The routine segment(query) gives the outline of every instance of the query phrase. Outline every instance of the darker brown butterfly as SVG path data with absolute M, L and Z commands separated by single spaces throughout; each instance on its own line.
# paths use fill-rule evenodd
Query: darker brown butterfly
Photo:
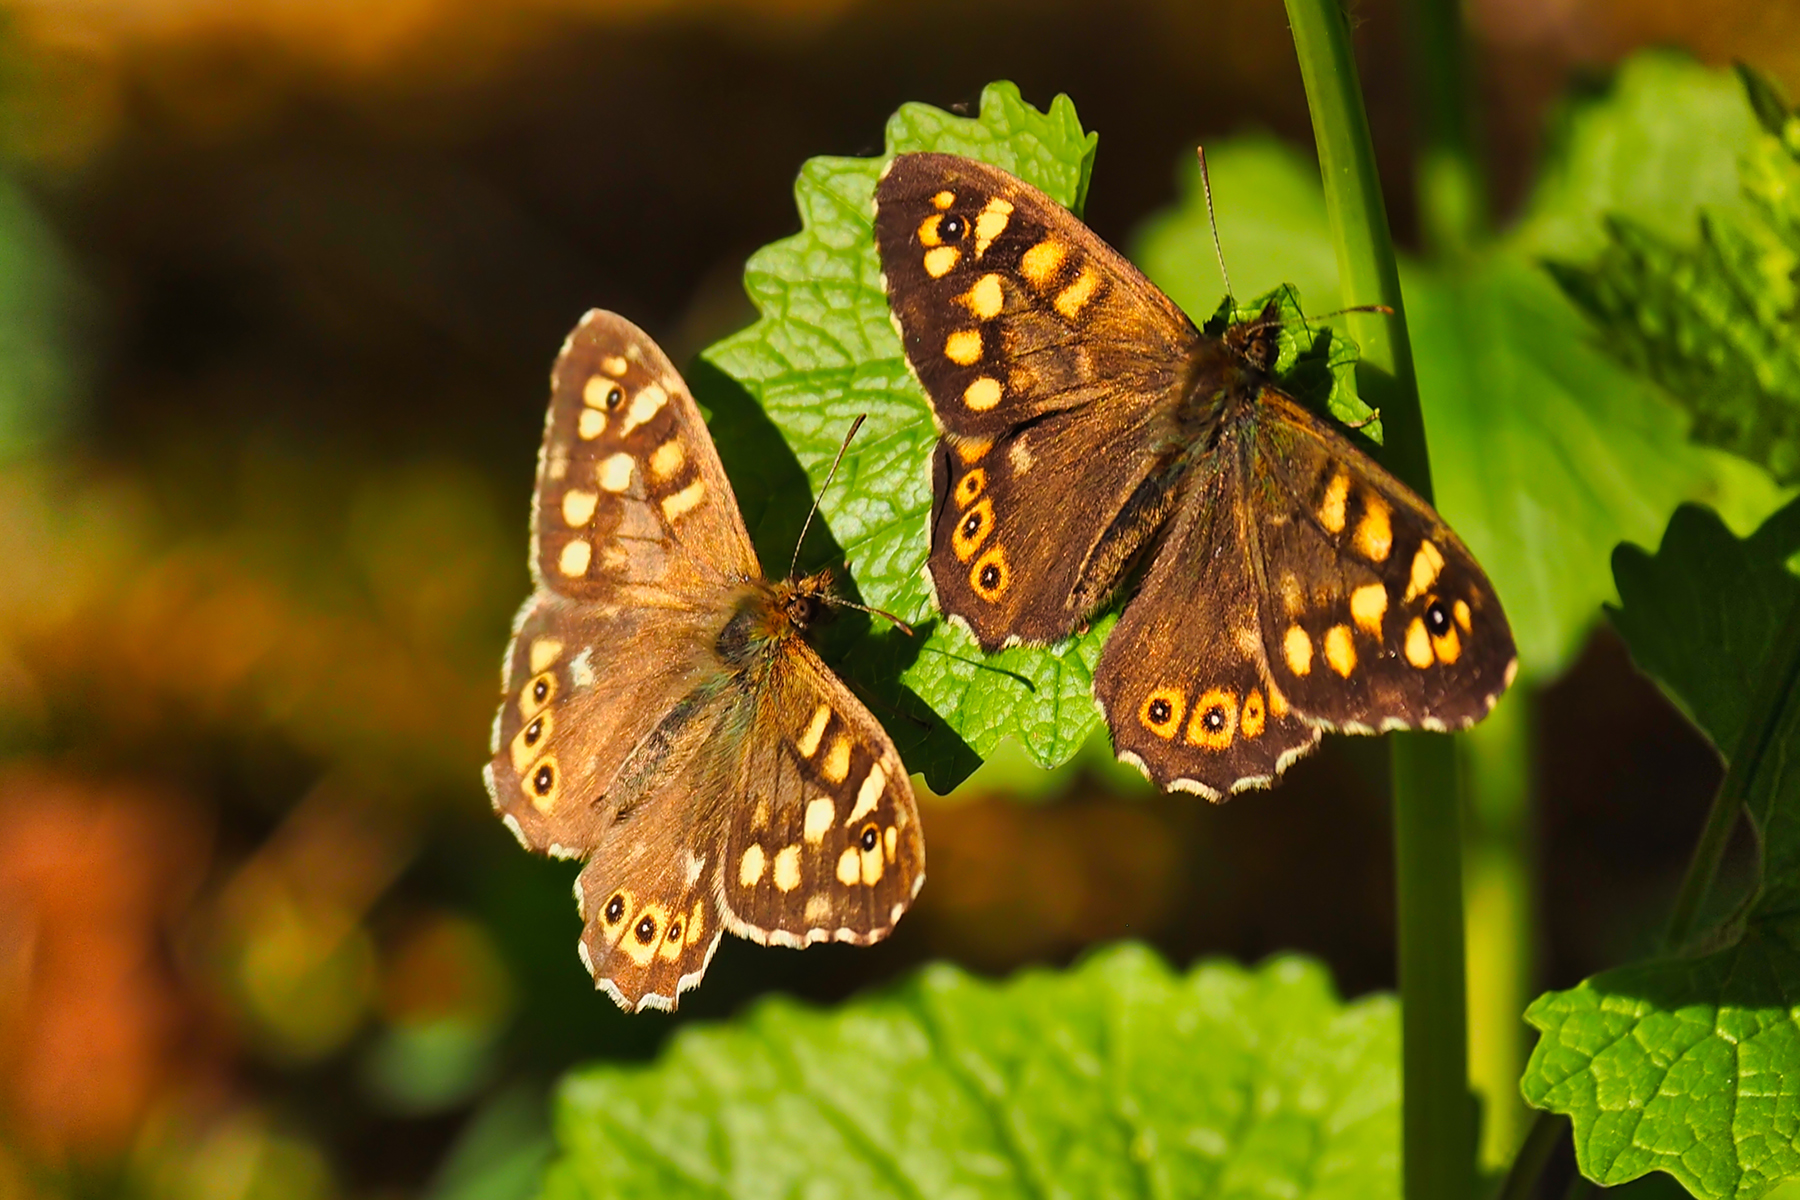
M 764 577 L 714 445 L 683 380 L 652 339 L 618 315 L 593 310 L 575 327 L 556 362 L 534 501 L 531 565 L 537 588 L 516 619 L 485 778 L 495 809 L 527 849 L 586 861 L 575 887 L 585 924 L 578 950 L 599 986 L 625 1009 L 673 1008 L 680 993 L 699 983 L 724 930 L 763 943 L 800 947 L 827 939 L 868 945 L 889 934 L 924 879 L 924 846 L 909 776 L 885 731 L 803 639 L 831 596 L 825 574 L 773 583 Z
M 875 235 L 887 293 L 908 361 L 929 399 L 941 436 L 934 455 L 929 574 L 941 610 L 968 626 L 984 649 L 1058 639 L 1083 626 L 1146 558 L 1142 581 L 1105 646 L 1093 682 L 1119 757 L 1137 765 L 1158 785 L 1218 798 L 1270 782 L 1330 729 L 1350 732 L 1467 727 L 1488 712 L 1516 673 L 1515 646 L 1497 594 L 1468 550 L 1431 507 L 1272 379 L 1277 331 L 1273 311 L 1208 336 L 1126 260 L 1050 197 L 1002 170 L 950 154 L 905 154 L 891 161 L 876 189 Z

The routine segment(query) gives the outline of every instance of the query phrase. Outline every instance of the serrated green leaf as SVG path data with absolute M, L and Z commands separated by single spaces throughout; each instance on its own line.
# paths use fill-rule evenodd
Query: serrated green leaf
M 1773 128 L 1743 143 L 1742 182 L 1751 212 L 1742 216 L 1703 211 L 1698 243 L 1666 236 L 1622 216 L 1608 221 L 1606 247 L 1590 263 L 1557 263 L 1556 274 L 1564 289 L 1598 326 L 1603 344 L 1625 364 L 1655 380 L 1694 415 L 1693 438 L 1763 464 L 1782 482 L 1800 481 L 1800 342 L 1792 334 L 1800 313 L 1794 280 L 1800 265 L 1800 166 L 1780 135 L 1789 117 L 1759 110 L 1762 123 Z M 1779 103 L 1777 94 L 1754 87 L 1755 76 L 1745 75 L 1752 85 L 1751 106 L 1767 109 Z
M 1718 504 L 1739 525 L 1750 525 L 1773 507 L 1779 496 L 1760 470 L 1685 441 L 1686 417 L 1661 393 L 1617 366 L 1593 344 L 1583 321 L 1516 241 L 1509 241 L 1450 270 L 1403 261 L 1403 281 L 1439 508 L 1468 543 L 1492 578 L 1508 610 L 1526 676 L 1549 677 L 1567 666 L 1612 590 L 1606 558 L 1621 539 L 1653 540 L 1669 512 L 1685 498 Z M 1208 150 L 1226 260 L 1238 284 L 1256 289 L 1295 281 L 1317 309 L 1342 304 L 1316 168 L 1298 153 L 1259 136 Z M 1206 282 L 1212 251 L 1204 200 L 1192 171 L 1180 206 L 1148 222 L 1136 256 L 1151 278 L 1183 304 L 1194 304 Z M 1579 146 L 1599 137 L 1599 114 L 1589 114 Z M 1563 175 L 1601 174 L 1563 166 Z
M 1800 1170 L 1800 843 L 1800 697 L 1789 695 L 1776 709 L 1772 730 L 1744 792 L 1761 851 L 1759 886 L 1731 919 L 1707 938 L 1709 953 L 1669 957 L 1601 974 L 1570 990 L 1542 995 L 1526 1013 L 1527 1020 L 1543 1032 L 1520 1085 L 1528 1103 L 1572 1116 L 1579 1165 L 1587 1176 L 1609 1186 L 1663 1169 L 1700 1197 L 1754 1197 Z M 1799 501 L 1784 508 L 1748 539 L 1739 540 L 1711 511 L 1689 506 L 1677 511 L 1655 555 L 1623 545 L 1614 558 L 1622 604 L 1611 615 L 1638 665 L 1659 680 L 1720 748 L 1740 753 L 1760 683 L 1800 593 L 1800 584 L 1787 565 L 1800 548 Z
M 909 373 L 888 310 L 872 239 L 872 193 L 886 155 L 931 149 L 981 158 L 1014 172 L 1068 206 L 1080 202 L 1096 138 L 1082 131 L 1067 97 L 1058 97 L 1044 114 L 1025 103 L 1011 83 L 986 88 L 978 117 L 959 117 L 921 104 L 907 104 L 889 121 L 884 158 L 816 158 L 805 164 L 795 188 L 803 231 L 753 254 L 746 271 L 746 288 L 762 315 L 754 325 L 704 351 L 702 358 L 720 373 L 700 396 L 716 414 L 727 413 L 733 437 L 714 431 L 766 563 L 783 562 L 852 420 L 869 416 L 819 510 L 826 533 L 848 561 L 853 595 L 913 623 L 917 637 L 877 629 L 843 655 L 852 683 L 873 694 L 911 769 L 923 772 L 934 790 L 947 791 L 1000 742 L 1011 736 L 1041 765 L 1053 765 L 1071 754 L 1099 719 L 1090 698 L 1091 672 L 1110 619 L 1049 650 L 1022 647 L 983 657 L 972 638 L 934 613 L 922 578 L 929 507 L 929 457 L 936 436 L 925 400 Z M 809 542 L 800 559 L 803 570 L 833 560 L 834 551 Z
M 1376 1198 L 1398 1195 L 1397 1008 L 1388 996 L 1340 1004 L 1322 967 L 1289 957 L 1252 969 L 1209 963 L 1179 977 L 1148 949 L 1112 947 L 1067 973 L 1030 972 L 994 985 L 947 966 L 931 967 L 898 988 L 826 1013 L 771 999 L 731 1027 L 688 1029 L 649 1068 L 601 1067 L 574 1074 L 562 1085 L 557 1119 L 561 1150 L 543 1194 L 558 1197 L 1073 1197 L 1202 1195 L 1211 1197 Z

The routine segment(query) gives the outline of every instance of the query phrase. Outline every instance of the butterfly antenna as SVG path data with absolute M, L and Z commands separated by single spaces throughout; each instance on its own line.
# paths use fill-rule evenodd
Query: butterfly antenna
M 1223 254 L 1214 207 L 1213 195 L 1203 146 L 1197 146 L 1197 155 L 1200 174 L 1216 256 L 1228 298 L 1233 295 Z
M 829 488 L 853 438 L 866 419 L 866 414 L 861 414 L 856 417 L 846 434 L 826 479 L 817 494 L 798 538 L 790 566 L 789 577 L 793 577 L 797 570 L 798 559 L 807 533 L 825 494 Z
M 894 614 L 885 610 L 868 606 L 827 593 L 821 594 L 818 598 L 829 605 L 848 608 L 884 618 L 910 637 L 915 635 L 914 628 Z

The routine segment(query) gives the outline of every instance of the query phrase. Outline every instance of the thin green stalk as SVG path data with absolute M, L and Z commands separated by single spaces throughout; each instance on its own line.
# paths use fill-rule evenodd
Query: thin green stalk
M 1468 1090 L 1461 846 L 1453 743 L 1439 734 L 1404 734 L 1394 737 L 1393 784 L 1400 989 L 1402 1001 L 1403 1169 L 1405 1195 L 1413 1200 L 1459 1200 L 1470 1193 L 1474 1175 L 1474 1107 Z M 1363 398 L 1380 409 L 1385 433 L 1384 462 L 1428 500 L 1431 495 L 1430 469 L 1397 269 L 1345 15 L 1336 0 L 1287 0 L 1286 6 L 1311 113 L 1343 297 L 1350 303 L 1384 305 L 1391 313 L 1348 313 L 1349 331 L 1363 350 L 1357 381 Z
M 1520 1016 L 1533 994 L 1535 909 L 1532 865 L 1535 857 L 1531 801 L 1535 691 L 1522 683 L 1511 690 L 1484 722 L 1456 740 L 1466 800 L 1467 969 L 1470 1024 L 1470 1080 L 1483 1109 L 1480 1161 L 1486 1169 L 1500 1169 L 1510 1162 L 1526 1133 L 1531 1114 L 1518 1090 L 1527 1055 L 1526 1027 Z

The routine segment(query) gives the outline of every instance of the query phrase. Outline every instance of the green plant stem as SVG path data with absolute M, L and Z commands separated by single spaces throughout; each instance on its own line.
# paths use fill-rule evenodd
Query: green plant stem
M 1474 1110 L 1467 1083 L 1467 1032 L 1460 832 L 1453 743 L 1439 734 L 1401 734 L 1393 742 L 1393 803 L 1402 1021 L 1403 1188 L 1409 1200 L 1459 1200 L 1469 1194 L 1474 1177 Z M 1381 305 L 1392 311 L 1347 313 L 1350 332 L 1362 349 L 1357 385 L 1364 398 L 1381 410 L 1385 437 L 1383 460 L 1427 500 L 1431 495 L 1430 469 L 1398 274 L 1345 15 L 1337 0 L 1287 0 L 1286 7 L 1309 104 L 1343 297 L 1350 303 Z
M 1490 220 L 1485 175 L 1477 148 L 1472 91 L 1468 77 L 1468 55 L 1459 0 L 1411 0 L 1406 6 L 1412 42 L 1411 69 L 1421 129 L 1416 175 L 1421 231 L 1427 248 L 1437 255 L 1458 254 L 1488 236 Z
M 1529 1200 L 1534 1193 L 1536 1181 L 1564 1133 L 1564 1126 L 1548 1113 L 1540 1112 L 1529 1128 L 1519 1148 L 1512 1167 L 1495 1196 L 1495 1200 Z
M 1467 970 L 1470 1024 L 1469 1043 L 1471 1085 L 1483 1104 L 1480 1162 L 1489 1170 L 1505 1167 L 1527 1131 L 1530 1115 L 1517 1086 L 1527 1058 L 1527 1027 L 1519 1017 L 1533 995 L 1535 918 L 1533 870 L 1535 851 L 1531 805 L 1535 690 L 1522 683 L 1511 690 L 1483 723 L 1456 740 L 1466 806 Z
M 1782 713 L 1800 679 L 1800 597 L 1789 608 L 1763 671 L 1758 674 L 1744 728 L 1728 762 L 1726 775 L 1712 801 L 1706 821 L 1674 902 L 1664 936 L 1665 949 L 1678 952 L 1690 940 L 1732 834 L 1750 796 L 1749 789 L 1781 721 Z

